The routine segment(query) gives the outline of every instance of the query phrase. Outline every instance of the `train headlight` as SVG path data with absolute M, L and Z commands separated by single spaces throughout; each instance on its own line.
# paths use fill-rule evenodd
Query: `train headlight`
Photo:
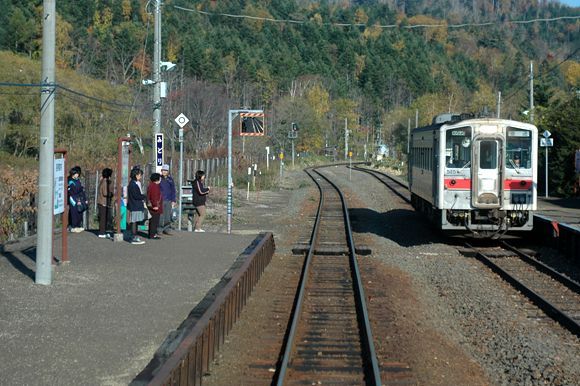
M 522 180 L 521 182 L 520 180 L 520 185 L 523 187 L 525 187 L 527 183 L 526 181 Z
M 457 181 L 455 179 L 451 179 L 450 184 L 451 185 L 453 186 L 456 185 Z

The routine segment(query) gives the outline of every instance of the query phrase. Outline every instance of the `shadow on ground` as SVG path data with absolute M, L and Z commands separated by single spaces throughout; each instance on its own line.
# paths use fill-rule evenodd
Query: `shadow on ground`
M 435 242 L 443 242 L 443 236 L 436 231 L 421 215 L 412 210 L 402 209 L 396 209 L 386 212 L 381 213 L 367 208 L 357 208 L 353 209 L 349 209 L 349 214 L 353 231 L 357 233 L 371 233 L 391 240 L 404 247 L 416 246 L 420 245 L 431 244 Z
M 34 266 L 36 257 L 36 247 L 30 247 L 21 251 L 9 252 L 4 252 L 0 254 L 9 264 L 18 271 L 33 280 L 35 279 L 35 271 L 29 266 Z

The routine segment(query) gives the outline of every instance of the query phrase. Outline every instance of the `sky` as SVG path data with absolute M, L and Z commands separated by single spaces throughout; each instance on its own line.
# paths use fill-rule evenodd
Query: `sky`
M 580 7 L 580 0 L 558 0 L 561 2 L 559 3 L 565 4 L 567 5 L 576 7 Z

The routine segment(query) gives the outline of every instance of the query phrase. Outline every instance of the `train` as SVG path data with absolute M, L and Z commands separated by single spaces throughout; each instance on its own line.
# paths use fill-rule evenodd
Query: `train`
M 412 206 L 417 210 L 426 214 L 437 227 L 448 233 L 467 233 L 475 237 L 486 238 L 498 238 L 510 231 L 531 231 L 533 227 L 533 213 L 537 208 L 538 128 L 532 124 L 505 119 L 484 117 L 480 118 L 467 114 L 455 114 L 450 113 L 437 115 L 430 126 L 416 128 L 411 132 L 408 177 Z

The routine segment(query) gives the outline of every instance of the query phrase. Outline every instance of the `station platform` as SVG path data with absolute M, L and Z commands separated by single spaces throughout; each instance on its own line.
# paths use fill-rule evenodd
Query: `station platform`
M 148 363 L 168 334 L 179 326 L 193 308 L 220 279 L 236 259 L 254 239 L 256 235 L 229 235 L 225 234 L 176 232 L 159 240 L 147 240 L 145 245 L 132 245 L 126 242 L 115 243 L 107 239 L 100 239 L 90 232 L 69 235 L 69 263 L 54 266 L 52 286 L 34 284 L 34 267 L 35 247 L 14 251 L 4 251 L 0 256 L 0 373 L 0 385 L 112 385 L 129 384 Z M 55 255 L 59 255 L 58 238 L 55 242 Z
M 566 224 L 569 226 L 580 230 L 580 198 L 552 198 L 538 197 L 538 209 L 536 214 L 553 220 L 561 224 Z

